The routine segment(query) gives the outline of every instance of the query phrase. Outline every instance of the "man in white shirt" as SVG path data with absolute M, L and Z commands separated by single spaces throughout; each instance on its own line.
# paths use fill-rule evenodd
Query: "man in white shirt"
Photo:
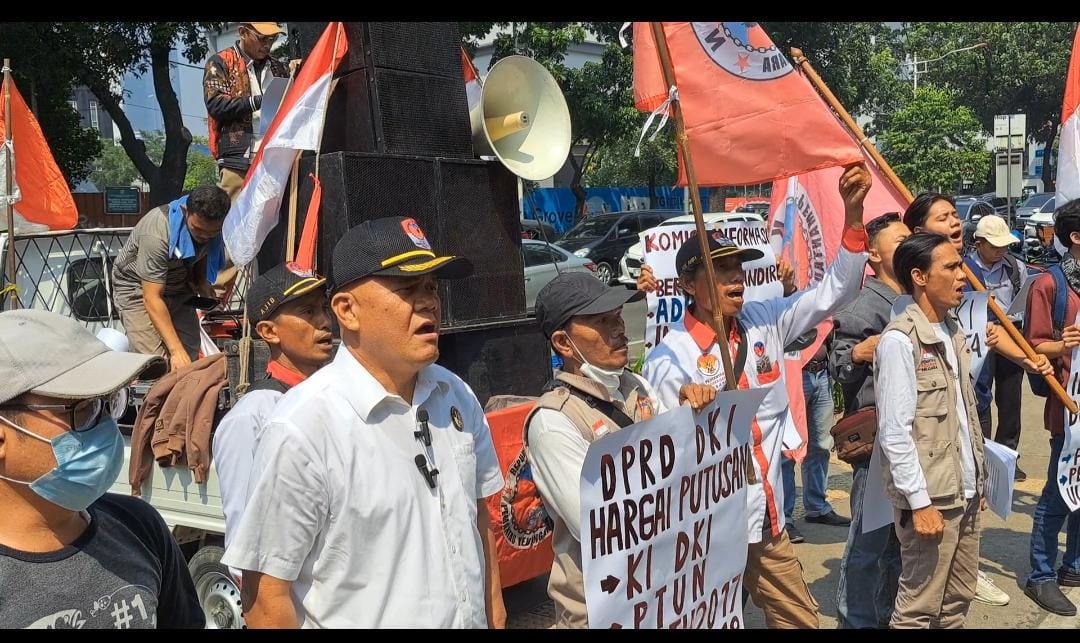
M 965 281 L 960 255 L 946 236 L 923 232 L 905 238 L 894 254 L 894 270 L 901 286 L 915 301 L 884 330 L 875 352 L 875 390 L 879 422 L 878 445 L 882 449 L 885 492 L 894 508 L 896 531 L 901 547 L 902 568 L 894 611 L 889 625 L 893 628 L 961 628 L 975 594 L 979 555 L 979 512 L 986 507 L 984 491 L 985 475 L 982 432 L 973 429 L 978 416 L 970 369 L 970 348 L 952 309 L 961 302 Z
M 536 317 L 553 350 L 563 358 L 564 365 L 527 419 L 525 439 L 535 482 L 553 523 L 553 547 L 556 552 L 547 588 L 556 608 L 556 625 L 560 628 L 584 628 L 588 626 L 582 571 L 580 533 L 580 491 L 581 471 L 590 442 L 608 433 L 648 419 L 667 410 L 645 379 L 625 369 L 628 361 L 628 342 L 622 317 L 622 305 L 641 299 L 645 293 L 607 286 L 588 273 L 563 273 L 546 285 L 537 296 Z M 680 398 L 699 410 L 715 399 L 715 388 L 688 383 L 680 391 Z
M 289 391 L 278 404 L 258 446 L 249 503 L 222 562 L 245 571 L 242 590 L 246 621 L 250 627 L 401 627 L 476 628 L 501 624 L 505 617 L 490 525 L 484 498 L 502 490 L 503 480 L 484 413 L 472 390 L 457 376 L 437 365 L 441 309 L 436 278 L 463 278 L 472 273 L 472 264 L 462 257 L 438 256 L 413 218 L 387 217 L 366 221 L 346 232 L 333 251 L 331 307 L 340 327 L 342 344 L 332 362 Z
M 751 425 L 756 482 L 748 487 L 747 504 L 749 551 L 744 579 L 752 600 L 764 611 L 768 628 L 818 628 L 818 607 L 802 577 L 801 567 L 785 527 L 783 486 L 781 475 L 782 451 L 798 448 L 802 441 L 790 415 L 783 371 L 783 348 L 858 295 L 867 259 L 866 233 L 863 226 L 863 202 L 873 179 L 862 163 L 845 169 L 838 186 L 845 205 L 845 224 L 837 257 L 817 286 L 783 299 L 744 302 L 745 278 L 742 263 L 761 256 L 759 250 L 738 248 L 721 234 L 710 235 L 708 255 L 714 263 L 716 282 L 713 303 L 722 310 L 738 388 L 764 388 L 769 390 Z M 677 392 L 686 383 L 698 383 L 722 390 L 725 385 L 721 348 L 713 329 L 709 297 L 704 296 L 708 287 L 700 257 L 702 243 L 695 234 L 680 249 L 675 260 L 683 289 L 695 299 L 682 319 L 648 355 L 642 372 L 666 406 L 677 404 Z M 650 271 L 643 266 L 639 288 L 656 287 Z
M 247 317 L 255 332 L 270 346 L 270 357 L 265 374 L 254 381 L 249 389 L 217 425 L 213 438 L 213 462 L 218 475 L 226 523 L 225 546 L 229 546 L 247 501 L 251 470 L 258 442 L 276 404 L 287 390 L 305 380 L 333 357 L 333 340 L 325 289 L 325 279 L 290 263 L 277 266 L 258 276 L 249 287 L 246 298 Z

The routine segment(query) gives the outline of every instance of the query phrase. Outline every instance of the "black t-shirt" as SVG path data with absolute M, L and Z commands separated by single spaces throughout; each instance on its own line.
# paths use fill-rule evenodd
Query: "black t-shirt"
M 85 532 L 69 545 L 57 551 L 45 553 L 27 553 L 0 545 L 0 628 L 80 629 L 85 628 L 203 628 L 205 621 L 185 560 L 163 520 L 154 508 L 140 498 L 107 494 L 89 507 L 90 523 Z

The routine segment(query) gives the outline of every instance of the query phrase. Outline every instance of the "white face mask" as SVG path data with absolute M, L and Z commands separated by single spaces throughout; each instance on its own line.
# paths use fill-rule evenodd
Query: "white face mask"
M 603 369 L 592 364 L 587 361 L 572 339 L 567 335 L 568 340 L 582 362 L 581 371 L 582 375 L 592 379 L 603 386 L 611 393 L 618 391 L 620 383 L 620 379 L 625 369 L 625 366 L 616 370 Z

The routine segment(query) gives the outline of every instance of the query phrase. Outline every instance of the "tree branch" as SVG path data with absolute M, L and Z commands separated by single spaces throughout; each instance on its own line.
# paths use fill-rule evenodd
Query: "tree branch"
M 145 145 L 137 138 L 130 121 L 120 106 L 120 99 L 106 85 L 96 80 L 86 83 L 89 88 L 109 115 L 121 136 L 121 145 L 139 172 L 148 183 L 153 179 L 158 169 L 146 153 Z

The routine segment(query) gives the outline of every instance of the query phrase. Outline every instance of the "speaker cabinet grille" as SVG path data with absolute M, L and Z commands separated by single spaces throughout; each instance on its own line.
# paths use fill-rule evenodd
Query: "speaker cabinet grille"
M 350 228 L 366 220 L 387 216 L 402 216 L 415 218 L 432 242 L 436 252 L 465 256 L 474 263 L 474 274 L 466 279 L 441 282 L 444 327 L 452 329 L 524 317 L 525 311 L 524 278 L 515 177 L 496 162 L 341 152 L 321 155 L 320 173 L 323 189 L 318 247 L 318 270 L 328 276 L 332 269 L 332 252 L 335 242 Z M 304 180 L 298 197 L 299 229 L 310 197 L 310 180 Z M 263 248 L 276 244 L 277 255 L 283 256 L 282 234 L 276 229 Z M 306 177 L 314 168 L 314 156 L 302 158 L 299 175 Z M 276 262 L 260 254 L 260 266 L 273 266 Z
M 473 149 L 467 99 L 464 84 L 457 23 L 434 22 L 412 23 L 373 22 L 369 23 L 345 23 L 349 49 L 336 73 L 340 80 L 330 100 L 322 148 L 324 152 L 347 151 L 473 158 Z M 294 28 L 301 55 L 309 51 L 327 23 L 302 23 Z

